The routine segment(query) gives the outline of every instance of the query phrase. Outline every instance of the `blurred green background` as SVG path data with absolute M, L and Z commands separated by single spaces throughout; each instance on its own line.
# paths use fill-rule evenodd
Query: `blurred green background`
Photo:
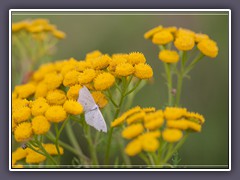
M 109 11 L 107 16 L 103 11 L 100 16 L 100 12 L 94 15 L 90 12 L 84 14 L 83 12 L 67 12 L 63 13 L 57 12 L 53 13 L 47 12 L 13 12 L 12 21 L 14 22 L 26 19 L 45 18 L 49 19 L 51 23 L 55 24 L 58 28 L 66 33 L 67 37 L 59 42 L 57 52 L 53 58 L 57 60 L 73 57 L 77 59 L 84 59 L 87 53 L 96 49 L 108 54 L 119 53 L 127 53 L 137 51 L 144 53 L 149 64 L 153 67 L 154 73 L 154 82 L 147 85 L 137 94 L 133 105 L 139 105 L 143 107 L 154 106 L 160 109 L 167 101 L 167 87 L 164 79 L 161 75 L 164 71 L 162 63 L 158 59 L 158 47 L 143 38 L 143 34 L 150 29 L 158 25 L 188 28 L 194 31 L 208 34 L 211 38 L 217 42 L 219 49 L 219 53 L 216 59 L 204 58 L 190 73 L 192 79 L 185 79 L 183 86 L 183 92 L 180 103 L 190 111 L 194 111 L 203 114 L 206 120 L 201 133 L 192 134 L 188 139 L 180 151 L 181 165 L 228 165 L 228 158 L 229 106 L 229 71 L 228 26 L 228 12 L 204 12 L 206 13 L 195 12 L 191 14 L 184 12 L 152 12 L 139 15 L 140 13 L 121 13 L 110 13 Z

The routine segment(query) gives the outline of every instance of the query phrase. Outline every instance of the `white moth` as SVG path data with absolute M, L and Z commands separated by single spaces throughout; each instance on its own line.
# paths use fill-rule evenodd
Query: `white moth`
M 78 102 L 83 106 L 85 114 L 85 120 L 87 124 L 93 127 L 99 131 L 107 132 L 107 127 L 105 121 L 101 112 L 99 109 L 98 105 L 95 102 L 91 94 L 88 89 L 84 86 L 79 90 L 79 93 Z

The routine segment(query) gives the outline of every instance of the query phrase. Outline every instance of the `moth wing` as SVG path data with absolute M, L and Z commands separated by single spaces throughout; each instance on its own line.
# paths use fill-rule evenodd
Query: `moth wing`
M 79 94 L 78 101 L 83 107 L 85 112 L 87 112 L 91 110 L 96 104 L 89 90 L 84 86 L 79 90 Z
M 85 113 L 85 120 L 87 124 L 93 127 L 99 131 L 102 131 L 106 133 L 107 132 L 107 128 L 106 123 L 102 114 L 100 110 L 99 109 L 99 108 L 96 109 Z

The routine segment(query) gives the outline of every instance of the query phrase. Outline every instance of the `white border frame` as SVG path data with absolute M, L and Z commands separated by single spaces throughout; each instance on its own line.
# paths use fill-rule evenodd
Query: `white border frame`
M 9 12 L 9 171 L 231 171 L 231 10 L 229 9 L 10 9 Z M 12 41 L 11 36 L 12 12 L 30 12 L 28 11 L 43 12 L 80 12 L 90 12 L 88 11 L 97 12 L 134 12 L 171 12 L 224 12 L 228 12 L 229 28 L 229 102 L 228 100 L 229 106 L 229 140 L 228 138 L 229 144 L 229 154 L 228 161 L 229 159 L 228 169 L 172 169 L 133 169 L 135 168 L 127 169 L 96 169 L 59 169 L 16 169 L 12 168 L 11 159 L 12 161 L 11 150 L 12 146 L 11 145 L 11 139 L 12 135 L 11 128 L 11 120 L 12 112 L 11 102 L 12 98 L 11 93 L 12 95 L 11 88 L 11 60 L 12 62 L 11 53 L 11 43 Z M 178 14 L 181 15 L 197 15 L 195 14 Z M 199 15 L 204 15 L 202 14 L 196 14 Z M 143 15 L 148 15 L 147 13 Z M 168 14 L 163 14 L 166 15 Z M 216 15 L 218 14 L 213 14 Z

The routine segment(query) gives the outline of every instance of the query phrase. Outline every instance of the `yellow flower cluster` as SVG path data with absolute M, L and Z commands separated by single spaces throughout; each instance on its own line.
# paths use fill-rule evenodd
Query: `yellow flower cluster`
M 14 168 L 14 165 L 20 165 L 16 163 L 21 160 L 25 160 L 26 163 L 33 164 L 37 164 L 42 162 L 46 160 L 46 156 L 43 155 L 37 152 L 32 149 L 29 148 L 23 149 L 20 147 L 18 148 L 12 152 L 12 165 Z M 58 152 L 56 147 L 55 144 L 52 144 L 48 143 L 46 144 L 42 144 L 43 147 L 49 155 L 58 155 Z M 64 151 L 62 147 L 59 147 L 59 151 L 60 155 L 63 155 Z M 34 149 L 41 152 L 42 151 L 38 148 L 34 147 Z M 19 166 L 16 167 L 19 168 Z
M 126 154 L 130 156 L 134 156 L 142 151 L 151 152 L 155 152 L 159 148 L 160 144 L 160 136 L 162 133 L 162 139 L 167 142 L 172 143 L 179 141 L 183 135 L 183 131 L 197 132 L 201 132 L 201 126 L 204 122 L 204 117 L 198 113 L 188 112 L 186 108 L 171 107 L 167 107 L 163 110 L 157 110 L 154 108 L 142 108 L 137 106 L 124 113 L 119 117 L 112 122 L 111 125 L 113 127 L 119 126 L 124 123 L 127 125 L 122 132 L 122 137 L 126 139 L 131 140 L 128 144 L 125 149 Z
M 26 31 L 24 32 L 32 33 L 34 38 L 42 40 L 40 39 L 46 38 L 46 36 L 50 34 L 55 37 L 59 39 L 63 39 L 65 37 L 65 33 L 57 29 L 58 28 L 54 25 L 49 23 L 50 22 L 46 19 L 37 19 L 33 20 L 27 20 L 14 23 L 12 23 L 12 31 L 13 33 L 17 33 L 21 31 Z
M 183 51 L 189 51 L 193 49 L 196 44 L 200 52 L 206 56 L 213 58 L 217 57 L 218 51 L 218 47 L 216 42 L 210 39 L 208 35 L 200 33 L 196 33 L 188 29 L 183 28 L 158 26 L 148 31 L 144 34 L 144 38 L 152 40 L 153 43 L 159 45 L 164 45 L 164 46 L 172 42 L 176 48 L 177 49 Z M 163 54 L 159 55 L 160 60 L 167 63 L 174 63 L 178 61 L 178 58 L 176 54 L 177 52 L 172 53 L 166 52 Z
M 59 123 L 64 121 L 69 114 L 74 115 L 78 115 L 83 112 L 83 108 L 81 104 L 77 102 L 79 91 L 85 85 L 90 91 L 91 89 L 93 97 L 100 108 L 105 107 L 109 102 L 102 91 L 104 91 L 110 88 L 115 84 L 116 78 L 132 75 L 141 79 L 147 79 L 153 76 L 152 68 L 146 64 L 146 60 L 143 54 L 138 52 L 134 52 L 127 54 L 115 54 L 111 56 L 103 54 L 99 51 L 94 51 L 87 54 L 85 60 L 79 61 L 73 58 L 63 60 L 41 65 L 33 74 L 29 81 L 25 84 L 16 86 L 12 94 L 12 128 L 16 141 L 20 142 L 29 140 L 34 134 L 40 135 L 48 132 L 52 123 Z

